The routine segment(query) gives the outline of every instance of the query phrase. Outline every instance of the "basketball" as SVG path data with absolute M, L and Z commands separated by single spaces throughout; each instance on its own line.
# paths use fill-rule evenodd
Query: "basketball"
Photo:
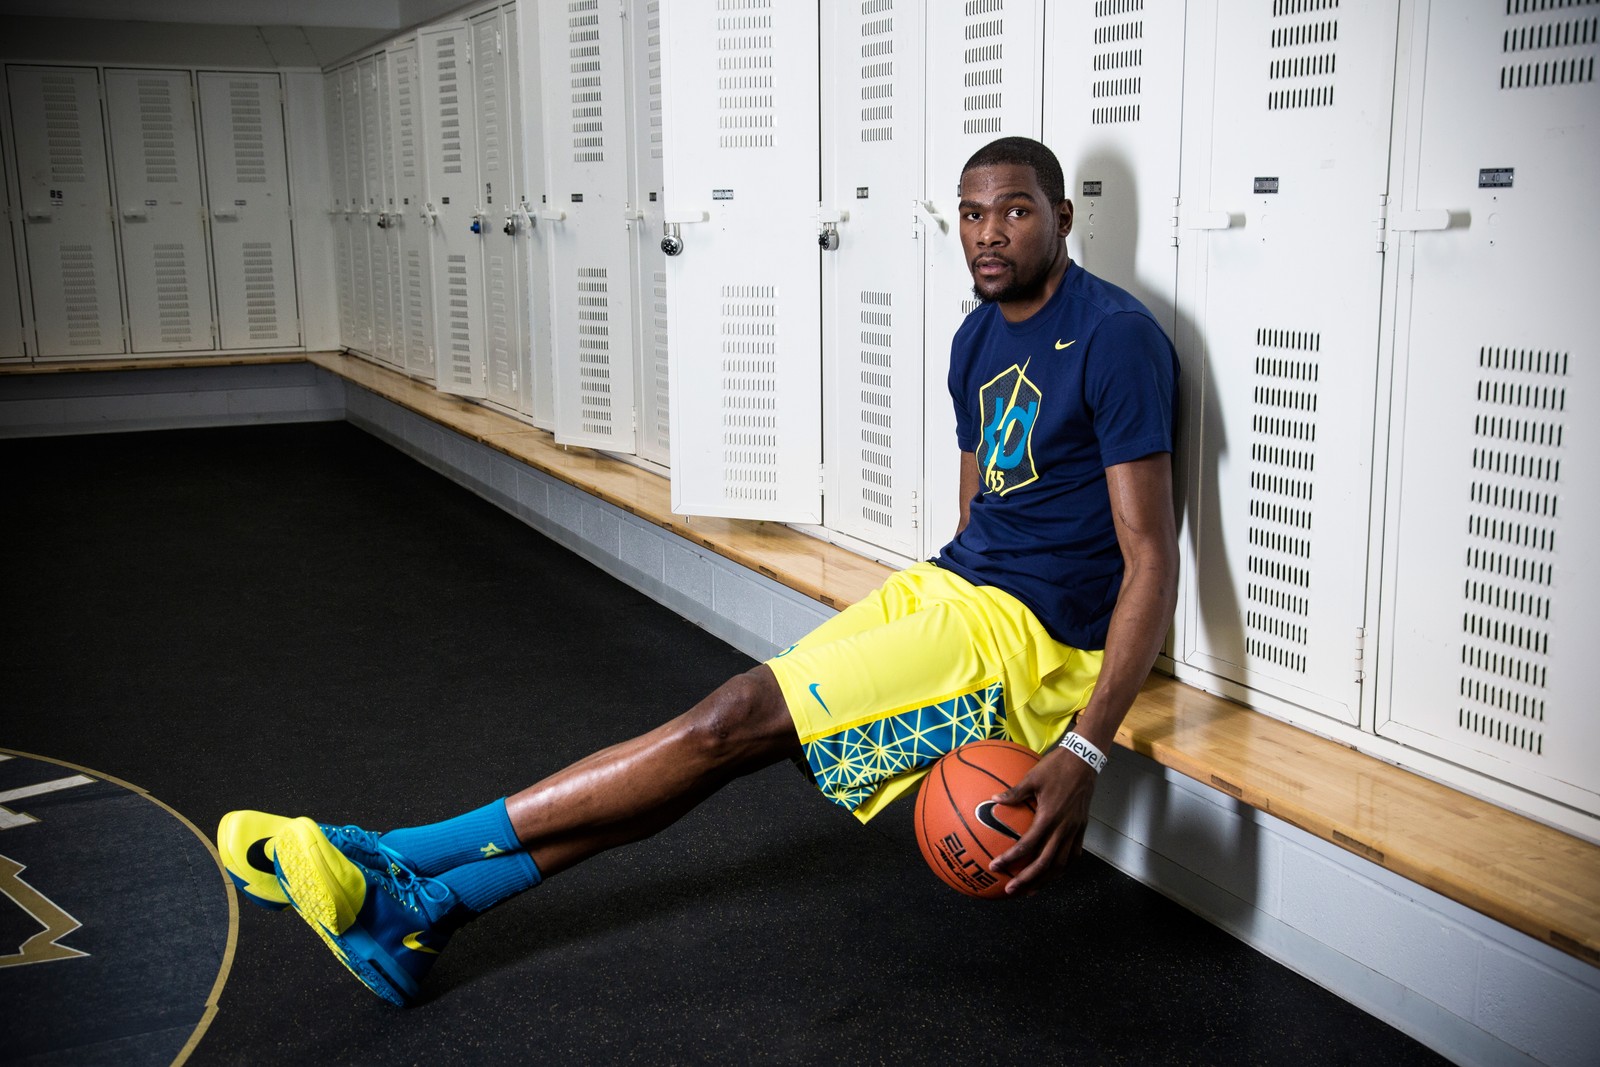
M 989 872 L 991 859 L 1007 850 L 1032 824 L 1034 812 L 1031 802 L 1026 808 L 990 804 L 992 798 L 1021 780 L 1036 765 L 1040 756 L 1024 746 L 1005 740 L 982 740 L 957 747 L 935 762 L 920 788 L 915 810 L 916 835 L 923 857 L 936 874 L 953 888 L 972 896 L 988 899 L 1003 899 L 1007 877 Z

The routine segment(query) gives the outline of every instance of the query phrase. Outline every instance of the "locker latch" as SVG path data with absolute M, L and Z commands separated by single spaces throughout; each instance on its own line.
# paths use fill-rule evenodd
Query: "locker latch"
M 679 232 L 679 224 L 663 222 L 663 236 L 660 247 L 666 256 L 677 256 L 683 251 L 684 245 Z
M 508 214 L 504 220 L 503 229 L 503 233 L 508 236 L 515 236 L 517 232 L 517 228 L 514 216 Z
M 838 224 L 848 220 L 848 212 L 838 209 L 832 209 L 819 205 L 818 221 L 820 227 L 818 241 L 819 247 L 826 251 L 838 250 L 840 242 Z

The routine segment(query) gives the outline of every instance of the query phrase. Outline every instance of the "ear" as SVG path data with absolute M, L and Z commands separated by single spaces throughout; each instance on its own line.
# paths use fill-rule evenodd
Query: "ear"
M 1060 202 L 1057 206 L 1058 235 L 1064 238 L 1071 233 L 1074 215 L 1072 201 L 1068 199 Z

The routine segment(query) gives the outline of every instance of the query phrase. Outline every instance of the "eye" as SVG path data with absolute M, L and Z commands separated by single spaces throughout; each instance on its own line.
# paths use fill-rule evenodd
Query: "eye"
M 1027 208 L 1015 207 L 1008 210 L 1008 217 L 1018 219 L 1025 217 L 1028 213 Z

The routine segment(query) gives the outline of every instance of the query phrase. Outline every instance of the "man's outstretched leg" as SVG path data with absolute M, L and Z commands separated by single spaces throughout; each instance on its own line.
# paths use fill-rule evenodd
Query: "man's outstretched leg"
M 417 997 L 420 980 L 456 929 L 496 904 L 601 851 L 647 837 L 671 824 L 732 779 L 801 753 L 794 722 L 771 670 L 763 664 L 728 681 L 689 711 L 650 732 L 587 757 L 514 796 L 440 823 L 383 834 L 358 854 L 349 848 L 353 827 L 337 833 L 308 819 L 286 820 L 274 838 L 276 879 L 287 899 L 351 971 L 380 996 L 402 1006 Z M 387 866 L 368 865 L 375 853 Z

